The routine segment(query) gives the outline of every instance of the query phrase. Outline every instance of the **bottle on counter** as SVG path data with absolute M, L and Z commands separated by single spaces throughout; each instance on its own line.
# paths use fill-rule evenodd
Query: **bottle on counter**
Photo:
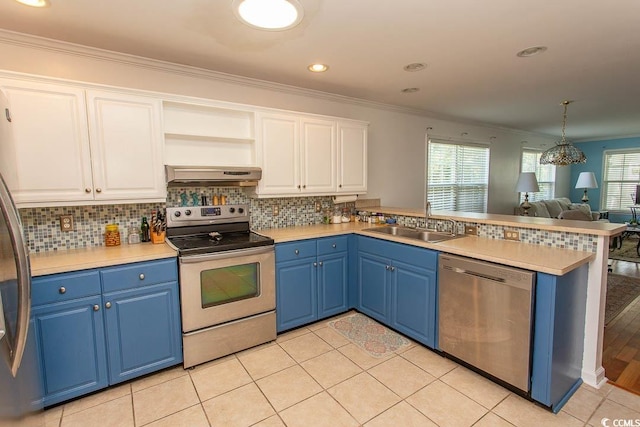
M 141 241 L 144 242 L 149 242 L 150 240 L 150 227 L 146 217 L 142 217 L 141 230 Z

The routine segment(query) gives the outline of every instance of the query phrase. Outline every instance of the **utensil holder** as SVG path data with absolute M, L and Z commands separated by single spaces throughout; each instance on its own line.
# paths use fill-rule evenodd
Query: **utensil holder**
M 164 243 L 165 239 L 166 232 L 164 231 L 160 233 L 152 232 L 150 233 L 151 241 L 153 244 L 157 244 Z

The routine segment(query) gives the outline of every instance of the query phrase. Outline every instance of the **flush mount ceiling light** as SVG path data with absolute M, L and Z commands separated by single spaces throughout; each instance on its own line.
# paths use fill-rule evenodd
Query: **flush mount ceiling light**
M 414 87 L 409 87 L 411 88 L 406 88 L 401 90 L 402 93 L 414 93 L 419 91 L 421 89 Z
M 16 0 L 17 2 L 27 6 L 34 7 L 42 8 L 44 7 L 48 7 L 50 4 L 48 0 Z
M 566 140 L 565 133 L 567 113 L 567 106 L 573 101 L 564 101 L 561 103 L 564 107 L 561 141 L 554 146 L 542 153 L 540 160 L 540 164 L 550 164 L 558 166 L 564 166 L 574 164 L 586 163 L 586 157 L 583 152 Z
M 326 71 L 330 68 L 326 64 L 316 63 L 308 66 L 307 69 L 312 72 L 317 73 L 321 73 Z
M 304 15 L 302 7 L 297 0 L 234 0 L 232 4 L 234 13 L 244 23 L 255 28 L 271 31 L 278 31 L 290 29 L 300 23 Z
M 412 63 L 403 67 L 403 70 L 409 72 L 415 72 L 420 71 L 426 68 L 427 65 L 423 63 Z
M 519 57 L 529 57 L 534 56 L 543 52 L 547 50 L 547 46 L 533 46 L 535 47 L 530 47 L 520 51 L 515 54 Z

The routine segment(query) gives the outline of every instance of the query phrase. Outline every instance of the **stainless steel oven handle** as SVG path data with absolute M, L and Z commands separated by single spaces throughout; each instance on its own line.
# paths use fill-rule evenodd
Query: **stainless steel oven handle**
M 275 251 L 275 247 L 270 245 L 262 247 L 236 250 L 196 255 L 188 255 L 180 257 L 180 263 L 186 264 L 189 263 L 194 263 L 232 258 L 243 256 L 250 256 L 264 254 Z

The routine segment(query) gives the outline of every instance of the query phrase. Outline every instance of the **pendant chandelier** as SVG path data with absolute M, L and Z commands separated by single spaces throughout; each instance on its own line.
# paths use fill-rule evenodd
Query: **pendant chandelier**
M 565 133 L 567 114 L 567 106 L 573 101 L 564 101 L 560 104 L 564 106 L 561 141 L 554 146 L 542 153 L 540 160 L 540 164 L 550 164 L 558 166 L 564 166 L 572 164 L 586 163 L 586 157 L 582 151 L 566 140 Z

